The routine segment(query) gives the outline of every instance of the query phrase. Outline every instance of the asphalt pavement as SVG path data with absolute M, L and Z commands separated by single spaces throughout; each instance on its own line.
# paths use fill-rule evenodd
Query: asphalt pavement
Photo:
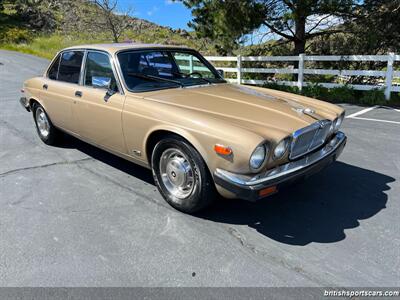
M 155 188 L 150 171 L 67 136 L 59 146 L 46 146 L 37 136 L 31 114 L 25 111 L 19 104 L 20 90 L 24 80 L 43 73 L 49 61 L 32 56 L 8 51 L 0 51 L 0 286 L 223 286 L 360 286 L 400 286 L 400 111 L 378 107 L 352 118 L 352 114 L 362 111 L 364 107 L 343 105 L 350 117 L 344 121 L 343 130 L 348 135 L 348 143 L 338 161 L 317 175 L 255 204 L 239 200 L 220 200 L 217 205 L 197 216 L 186 215 L 174 210 L 165 203 Z

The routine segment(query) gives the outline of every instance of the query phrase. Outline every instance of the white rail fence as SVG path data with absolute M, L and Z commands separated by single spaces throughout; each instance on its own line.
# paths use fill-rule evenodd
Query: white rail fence
M 390 52 L 388 55 L 360 55 L 338 56 L 310 56 L 303 54 L 296 56 L 231 56 L 224 57 L 214 56 L 207 56 L 206 59 L 212 62 L 236 62 L 236 67 L 215 67 L 227 73 L 236 73 L 236 79 L 227 79 L 228 81 L 240 84 L 250 84 L 261 85 L 271 81 L 265 80 L 243 79 L 243 74 L 247 73 L 270 74 L 298 74 L 298 81 L 275 81 L 279 84 L 291 86 L 296 86 L 301 90 L 303 87 L 314 83 L 304 81 L 304 74 L 317 75 L 356 76 L 360 76 L 381 77 L 385 78 L 385 83 L 380 85 L 362 84 L 348 84 L 349 87 L 358 90 L 384 89 L 386 99 L 389 100 L 391 92 L 400 92 L 400 85 L 393 85 L 393 78 L 400 77 L 400 71 L 394 71 L 393 66 L 396 61 L 400 61 L 400 56 Z M 316 62 L 319 61 L 331 61 L 335 62 L 350 61 L 363 61 L 386 62 L 387 67 L 385 71 L 373 70 L 349 70 L 327 69 L 311 69 L 303 67 L 306 62 Z M 298 61 L 298 68 L 249 68 L 241 66 L 243 62 L 288 62 Z M 318 84 L 324 87 L 331 88 L 343 86 L 345 84 L 337 83 L 320 82 Z

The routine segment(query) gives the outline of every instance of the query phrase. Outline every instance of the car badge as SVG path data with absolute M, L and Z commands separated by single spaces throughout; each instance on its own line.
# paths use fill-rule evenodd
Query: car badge
M 304 110 L 303 108 L 303 113 L 311 116 L 311 114 L 312 116 L 315 112 L 316 111 L 310 108 L 305 108 Z

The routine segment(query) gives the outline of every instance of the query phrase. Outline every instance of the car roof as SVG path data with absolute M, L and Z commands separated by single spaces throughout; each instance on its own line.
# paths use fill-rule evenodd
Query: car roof
M 110 53 L 114 53 L 123 50 L 128 50 L 133 49 L 131 50 L 142 49 L 169 49 L 167 48 L 175 49 L 179 49 L 192 50 L 189 48 L 184 46 L 170 45 L 152 44 L 130 43 L 112 43 L 108 44 L 92 44 L 80 45 L 69 47 L 62 50 L 85 49 L 100 50 L 109 52 Z

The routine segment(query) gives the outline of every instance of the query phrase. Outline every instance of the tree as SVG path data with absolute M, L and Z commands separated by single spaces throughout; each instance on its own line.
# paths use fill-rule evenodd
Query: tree
M 57 24 L 57 14 L 62 4 L 63 0 L 14 0 L 13 3 L 16 14 L 26 25 L 28 27 L 32 29 L 39 30 L 50 31 L 54 30 Z
M 199 35 L 209 37 L 220 42 L 222 52 L 231 52 L 233 48 L 239 44 L 244 36 L 260 28 L 265 28 L 265 34 L 272 34 L 294 44 L 294 54 L 304 53 L 307 40 L 320 36 L 329 35 L 341 31 L 342 28 L 331 28 L 333 24 L 342 22 L 352 17 L 355 9 L 362 1 L 354 0 L 177 0 L 182 2 L 192 10 L 193 21 L 189 23 L 190 27 L 194 28 Z
M 386 54 L 389 52 L 397 52 L 400 48 L 400 40 L 397 33 L 400 32 L 400 18 L 398 17 L 400 13 L 400 0 L 365 0 L 363 4 L 357 12 L 358 16 L 354 21 L 346 25 L 344 32 L 323 38 L 317 38 L 310 41 L 308 45 L 313 52 L 325 55 L 334 55 L 346 53 L 347 54 Z
M 353 35 L 351 40 L 355 40 L 360 52 L 358 53 L 367 53 L 372 54 L 377 53 L 398 52 L 400 48 L 400 40 L 398 36 L 400 29 L 400 0 L 365 0 L 360 11 L 360 16 L 356 21 L 349 25 L 350 29 L 349 32 Z
M 99 19 L 97 18 L 96 26 L 104 27 L 108 29 L 112 35 L 113 41 L 117 43 L 125 30 L 130 26 L 132 22 L 132 18 L 130 17 L 131 9 L 128 9 L 124 11 L 119 10 L 117 11 L 118 4 L 118 0 L 88 0 L 97 6 L 100 10 L 101 18 Z

